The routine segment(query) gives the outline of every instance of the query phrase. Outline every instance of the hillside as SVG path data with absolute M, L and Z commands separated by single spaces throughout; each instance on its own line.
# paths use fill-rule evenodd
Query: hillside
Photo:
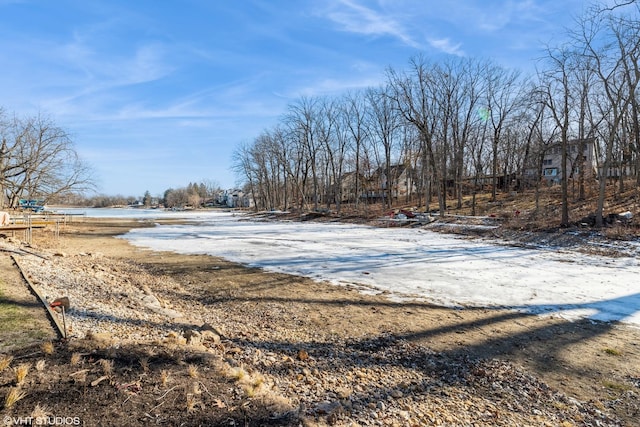
M 617 184 L 608 186 L 603 215 L 605 219 L 605 225 L 599 229 L 595 227 L 595 213 L 597 208 L 598 190 L 595 185 L 586 189 L 583 201 L 572 196 L 574 190 L 569 187 L 569 227 L 560 227 L 561 217 L 561 189 L 559 185 L 540 188 L 537 194 L 535 189 L 520 192 L 498 193 L 495 201 L 491 200 L 490 192 L 476 195 L 475 215 L 472 215 L 472 195 L 464 196 L 461 209 L 456 207 L 457 201 L 449 197 L 445 217 L 439 218 L 437 201 L 432 201 L 428 215 L 429 223 L 397 220 L 389 221 L 398 212 L 426 213 L 424 208 L 411 203 L 395 203 L 391 209 L 376 205 L 361 205 L 357 210 L 351 206 L 342 206 L 339 214 L 334 211 L 325 210 L 318 212 L 259 213 L 271 217 L 295 220 L 334 221 L 364 223 L 379 226 L 409 227 L 418 226 L 441 232 L 499 238 L 516 244 L 530 246 L 547 245 L 570 247 L 586 252 L 608 255 L 629 255 L 628 242 L 637 241 L 640 236 L 640 191 L 634 182 L 625 182 L 624 191 L 620 192 Z M 619 214 L 631 212 L 630 219 L 620 218 Z

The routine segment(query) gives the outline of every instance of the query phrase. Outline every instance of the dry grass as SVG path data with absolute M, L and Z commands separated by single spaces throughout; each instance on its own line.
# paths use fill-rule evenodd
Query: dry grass
M 109 376 L 113 374 L 113 370 L 114 364 L 112 360 L 102 359 L 100 359 L 99 362 L 100 367 L 104 375 Z
M 164 388 L 165 387 L 166 387 L 170 377 L 170 373 L 168 370 L 164 369 L 162 369 L 160 374 L 161 376 L 161 382 Z
M 81 370 L 73 373 L 69 375 L 73 380 L 75 384 L 76 383 L 84 384 L 86 382 L 88 369 L 83 369 Z
M 627 226 L 617 224 L 603 230 L 603 234 L 607 237 L 611 239 L 624 240 L 629 240 L 633 234 L 631 229 Z
M 70 362 L 71 366 L 77 366 L 81 364 L 82 362 L 82 355 L 79 353 L 75 352 L 71 355 Z
M 0 372 L 2 372 L 9 367 L 13 360 L 13 356 L 7 355 L 2 355 L 0 358 Z
M 258 388 L 253 387 L 250 385 L 244 385 L 242 388 L 246 397 L 251 398 L 255 397 L 258 391 Z
M 8 393 L 5 398 L 4 407 L 6 409 L 10 409 L 16 403 L 22 399 L 27 396 L 27 393 L 18 387 L 12 387 Z
M 27 363 L 23 363 L 14 368 L 15 377 L 16 385 L 22 385 L 24 382 L 30 369 L 31 365 Z
M 261 375 L 256 373 L 250 374 L 242 367 L 231 367 L 227 365 L 225 368 L 220 371 L 223 376 L 239 383 L 246 397 L 252 398 L 259 394 L 264 389 L 265 378 Z
M 185 345 L 186 345 L 186 340 L 184 337 L 173 331 L 168 333 L 164 341 L 170 348 L 176 349 L 176 350 Z
M 263 390 L 263 386 L 265 382 L 264 376 L 260 375 L 255 375 L 253 376 L 248 376 L 242 381 L 243 383 L 242 389 L 247 397 L 252 398 L 259 394 Z
M 516 192 L 498 192 L 496 200 L 491 200 L 490 191 L 476 195 L 476 215 L 493 215 L 501 219 L 504 226 L 508 228 L 532 230 L 543 230 L 556 229 L 560 226 L 561 212 L 561 187 L 557 185 L 549 186 L 544 185 L 539 188 L 538 203 L 536 207 L 536 192 L 534 188 Z M 603 215 L 614 214 L 630 211 L 637 216 L 628 224 L 614 224 L 603 228 L 601 232 L 610 238 L 626 240 L 639 234 L 638 219 L 638 191 L 634 181 L 629 180 L 625 185 L 627 190 L 620 194 L 609 182 L 607 190 L 607 200 L 605 204 Z M 598 189 L 595 185 L 586 187 L 585 199 L 579 201 L 577 186 L 570 186 L 569 197 L 569 217 L 571 223 L 579 223 L 581 219 L 595 214 L 597 206 Z M 455 200 L 450 199 L 447 208 L 448 213 L 459 215 L 471 215 L 472 195 L 465 193 L 462 199 L 462 207 L 457 209 Z M 514 214 L 517 211 L 521 212 L 516 219 Z
M 202 391 L 200 387 L 200 383 L 196 382 L 192 384 L 192 392 L 194 395 L 198 395 L 202 394 Z
M 144 357 L 139 360 L 139 363 L 141 367 L 145 373 L 149 371 L 149 359 L 145 357 Z
M 49 417 L 52 413 L 51 409 L 46 406 L 41 406 L 40 404 L 36 404 L 36 405 L 32 412 L 31 413 L 31 417 L 35 419 L 42 418 Z
M 37 361 L 35 367 L 38 372 L 42 372 L 44 369 L 46 364 L 46 360 L 42 359 Z
M 42 352 L 46 355 L 50 355 L 54 353 L 55 351 L 55 347 L 53 343 L 49 341 L 42 344 L 41 347 Z
M 243 368 L 239 367 L 235 368 L 230 368 L 226 374 L 226 376 L 237 381 L 241 381 L 246 378 L 248 374 Z
M 192 413 L 196 411 L 197 407 L 202 405 L 200 401 L 197 399 L 195 394 L 191 393 L 186 393 L 186 409 L 188 413 Z
M 190 364 L 187 369 L 187 374 L 188 372 L 189 377 L 194 378 L 198 378 L 199 374 L 198 370 L 198 366 L 191 364 Z

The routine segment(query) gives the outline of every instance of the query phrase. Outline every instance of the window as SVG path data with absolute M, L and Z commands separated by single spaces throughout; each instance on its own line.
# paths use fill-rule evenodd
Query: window
M 543 162 L 543 166 L 551 166 L 553 163 L 553 159 L 544 159 Z
M 544 171 L 544 176 L 557 176 L 558 170 L 557 168 L 545 168 Z

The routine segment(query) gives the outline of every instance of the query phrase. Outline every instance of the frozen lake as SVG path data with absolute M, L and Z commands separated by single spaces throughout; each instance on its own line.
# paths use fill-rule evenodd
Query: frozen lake
M 474 240 L 417 229 L 379 228 L 347 224 L 299 222 L 264 222 L 248 221 L 241 215 L 219 212 L 182 212 L 142 211 L 135 209 L 110 216 L 149 218 L 189 218 L 191 223 L 183 225 L 159 225 L 153 228 L 134 229 L 123 237 L 139 247 L 190 254 L 208 254 L 252 266 L 329 281 L 337 285 L 354 284 L 362 286 L 365 292 L 390 291 L 392 299 L 417 298 L 449 306 L 474 306 L 503 307 L 535 313 L 552 313 L 569 319 L 586 318 L 607 321 L 620 321 L 640 327 L 640 291 L 638 258 L 611 258 L 563 252 L 552 249 L 527 249 L 505 246 L 486 240 Z M 95 216 L 93 211 L 100 211 L 100 216 L 108 216 L 110 210 L 87 210 L 87 216 Z

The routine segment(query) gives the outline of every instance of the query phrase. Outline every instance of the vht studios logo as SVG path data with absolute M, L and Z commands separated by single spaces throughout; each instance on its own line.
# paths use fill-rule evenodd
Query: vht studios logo
M 71 425 L 82 425 L 81 421 L 79 417 L 46 416 L 38 417 L 17 417 L 5 416 L 3 419 L 3 426 L 10 426 L 24 425 L 29 426 L 48 426 Z

